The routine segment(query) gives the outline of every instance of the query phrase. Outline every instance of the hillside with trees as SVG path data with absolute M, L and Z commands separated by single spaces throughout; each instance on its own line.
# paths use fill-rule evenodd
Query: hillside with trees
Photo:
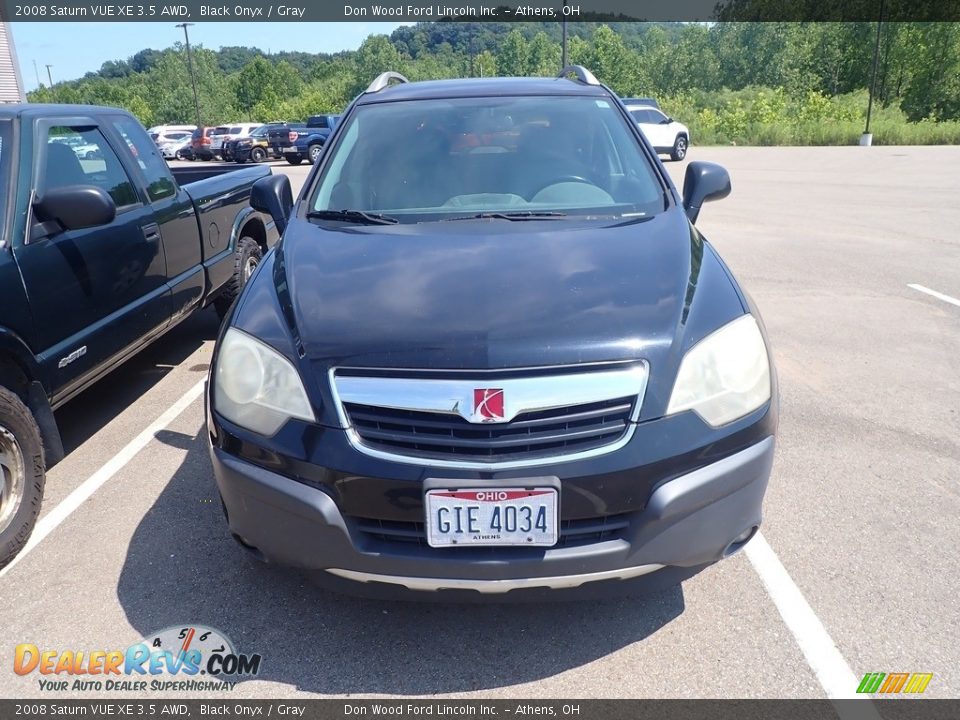
M 569 62 L 585 65 L 621 96 L 656 96 L 667 111 L 690 125 L 695 140 L 703 143 L 822 144 L 855 142 L 864 125 L 876 30 L 876 23 L 717 23 L 712 25 L 671 23 L 569 23 Z M 390 35 L 371 35 L 357 50 L 332 54 L 296 52 L 265 53 L 253 47 L 194 48 L 194 59 L 203 123 L 251 120 L 299 119 L 311 114 L 338 112 L 382 70 L 399 70 L 412 80 L 473 76 L 554 75 L 560 67 L 560 23 L 494 23 L 438 22 L 399 27 Z M 878 143 L 960 143 L 960 23 L 884 23 L 881 30 L 873 133 Z M 130 58 L 105 62 L 98 72 L 31 93 L 31 101 L 95 103 L 129 108 L 147 125 L 194 121 L 193 98 L 185 50 L 179 44 L 164 50 L 145 49 Z

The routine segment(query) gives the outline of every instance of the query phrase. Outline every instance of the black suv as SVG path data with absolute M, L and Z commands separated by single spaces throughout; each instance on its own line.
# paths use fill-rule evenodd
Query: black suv
M 382 75 L 348 107 L 294 206 L 284 175 L 258 180 L 251 202 L 286 230 L 281 242 L 261 263 L 220 332 L 208 386 L 208 424 L 214 470 L 230 529 L 240 544 L 262 559 L 313 570 L 327 582 L 359 592 L 460 597 L 541 597 L 559 590 L 590 595 L 676 582 L 744 547 L 757 530 L 773 457 L 778 412 L 776 379 L 763 325 L 755 307 L 693 223 L 702 204 L 731 191 L 726 171 L 707 162 L 688 165 L 682 198 L 620 100 L 583 68 L 573 67 L 556 79 L 481 79 L 411 83 L 393 72 Z

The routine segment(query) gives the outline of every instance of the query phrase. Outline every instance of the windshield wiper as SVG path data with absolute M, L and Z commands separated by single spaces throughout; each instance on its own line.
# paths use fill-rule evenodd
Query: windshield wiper
M 312 211 L 307 213 L 307 219 L 315 219 L 341 221 L 356 224 L 379 225 L 397 224 L 400 220 L 386 215 L 358 210 L 344 209 L 342 210 L 330 210 Z
M 546 219 L 556 219 L 566 217 L 566 213 L 545 211 L 541 212 L 535 211 L 517 211 L 513 212 L 484 212 L 467 216 L 461 216 L 443 219 L 446 221 L 456 221 L 482 219 L 499 219 L 511 221 L 539 220 Z

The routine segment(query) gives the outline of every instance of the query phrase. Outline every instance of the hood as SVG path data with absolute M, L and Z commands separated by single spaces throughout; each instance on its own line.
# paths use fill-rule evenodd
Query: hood
M 283 311 L 308 360 L 323 367 L 338 366 L 441 369 L 491 369 L 641 359 L 657 364 L 676 364 L 687 337 L 702 335 L 744 312 L 740 296 L 720 262 L 677 207 L 647 220 L 613 228 L 571 220 L 534 222 L 478 221 L 446 222 L 416 225 L 323 227 L 297 218 L 290 224 L 279 249 L 273 275 Z

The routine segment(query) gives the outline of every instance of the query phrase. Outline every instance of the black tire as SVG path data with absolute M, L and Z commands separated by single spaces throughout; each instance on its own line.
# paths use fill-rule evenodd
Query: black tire
M 315 164 L 321 153 L 323 148 L 322 144 L 317 143 L 311 144 L 308 148 L 308 157 L 307 159 L 308 163 L 312 165 Z
M 681 134 L 682 135 L 678 135 L 670 152 L 671 159 L 675 161 L 682 161 L 686 156 L 688 149 L 688 140 L 686 136 Z
M 262 248 L 252 237 L 244 236 L 239 239 L 235 253 L 235 264 L 234 273 L 223 289 L 214 301 L 214 306 L 219 317 L 223 320 L 234 301 L 246 284 L 250 276 L 262 259 Z
M 255 147 L 251 149 L 250 156 L 251 161 L 255 163 L 259 163 L 265 161 L 267 157 L 266 151 L 261 147 Z
M 45 473 L 42 444 L 39 429 L 31 413 L 18 396 L 5 388 L 0 387 L 0 481 L 4 486 L 3 497 L 8 498 L 0 507 L 0 569 L 8 564 L 21 550 L 31 535 L 40 510 L 44 491 Z
M 303 157 L 299 155 L 287 155 L 286 158 L 287 162 L 292 165 L 300 165 L 303 161 Z

